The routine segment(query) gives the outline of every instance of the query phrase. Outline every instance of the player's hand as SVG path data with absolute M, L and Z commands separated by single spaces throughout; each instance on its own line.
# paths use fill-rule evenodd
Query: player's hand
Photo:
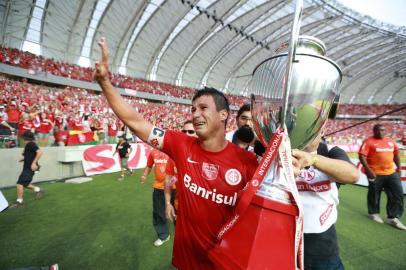
M 296 159 L 297 165 L 298 166 L 302 169 L 302 168 L 307 167 L 313 165 L 313 157 L 310 153 L 296 149 L 293 149 L 292 152 L 292 157 Z
M 141 184 L 144 184 L 147 178 L 145 175 L 142 175 L 140 179 Z
M 38 168 L 37 164 L 33 163 L 31 166 L 31 170 L 34 171 L 38 170 Z
M 101 59 L 95 63 L 95 70 L 94 77 L 97 82 L 101 83 L 109 80 L 108 59 L 108 52 L 107 43 L 104 36 L 99 39 L 98 44 L 101 49 Z
M 169 205 L 167 202 L 165 211 L 166 217 L 166 218 L 172 222 L 174 222 L 176 219 L 175 209 L 174 209 L 173 205 L 169 203 Z
M 293 172 L 295 177 L 299 175 L 302 168 L 301 168 L 299 160 L 292 156 L 292 162 Z
M 365 172 L 368 179 L 368 181 L 374 181 L 376 177 L 376 175 L 373 171 L 369 169 L 365 169 Z

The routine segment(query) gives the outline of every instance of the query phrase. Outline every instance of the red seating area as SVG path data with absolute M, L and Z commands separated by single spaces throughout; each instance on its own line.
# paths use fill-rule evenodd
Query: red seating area
M 16 125 L 17 131 L 22 132 L 21 126 L 28 122 L 30 123 L 31 129 L 35 130 L 33 123 L 36 121 L 41 121 L 40 117 L 41 113 L 45 113 L 48 118 L 52 120 L 56 127 L 55 131 L 61 126 L 70 130 L 89 130 L 92 128 L 107 131 L 107 126 L 112 123 L 116 123 L 119 126 L 123 126 L 109 107 L 105 98 L 102 93 L 83 89 L 70 87 L 62 88 L 54 88 L 28 83 L 25 79 L 22 82 L 0 77 L 0 104 L 6 105 L 6 112 L 12 111 L 17 114 L 17 121 L 10 121 Z M 190 106 L 186 105 L 168 102 L 164 103 L 157 103 L 133 97 L 125 97 L 126 100 L 136 108 L 149 121 L 159 127 L 167 129 L 180 129 L 184 121 L 191 119 Z M 235 115 L 231 115 L 229 123 L 228 130 L 235 129 Z M 86 122 L 83 115 L 88 115 Z M 9 117 L 11 119 L 16 117 Z
M 89 126 L 99 122 L 105 126 L 111 122 L 119 122 L 109 107 L 106 100 L 99 92 L 70 87 L 62 88 L 52 88 L 28 83 L 24 81 L 15 81 L 0 77 L 0 104 L 8 105 L 6 109 L 17 108 L 22 123 L 24 117 L 29 116 L 30 120 L 34 119 L 41 112 L 47 112 L 56 123 L 59 118 L 69 128 L 73 127 L 68 123 L 82 118 L 83 114 L 89 114 Z M 6 64 L 17 66 L 36 72 L 47 72 L 59 76 L 93 82 L 93 69 L 56 61 L 52 59 L 46 59 L 28 52 L 22 52 L 16 49 L 0 47 L 0 62 Z M 146 119 L 161 127 L 175 129 L 179 128 L 185 119 L 190 119 L 190 106 L 171 103 L 158 103 L 131 97 L 125 98 L 137 107 Z M 191 99 L 196 89 L 176 86 L 164 83 L 134 78 L 117 74 L 111 74 L 111 81 L 117 86 L 155 94 Z M 404 106 L 404 104 L 398 105 L 381 105 L 343 104 L 339 107 L 338 114 L 351 115 L 378 115 Z M 331 140 L 338 142 L 351 142 L 364 139 L 372 134 L 372 126 L 378 121 L 373 121 L 332 135 Z M 386 126 L 387 135 L 395 139 L 401 138 L 405 129 L 404 123 L 389 121 L 379 121 Z M 326 134 L 360 122 L 363 120 L 334 120 L 328 124 Z M 230 104 L 240 106 L 249 101 L 245 97 L 229 95 Z M 236 125 L 235 120 L 235 113 L 229 117 L 228 130 L 234 129 Z M 405 109 L 392 115 L 405 115 Z
M 354 104 L 340 104 L 338 111 L 338 114 L 355 115 L 379 115 L 393 110 L 398 109 L 406 105 L 404 104 L 398 104 L 382 105 L 376 106 L 376 105 Z M 394 115 L 405 115 L 405 110 L 401 110 L 393 114 Z
M 29 52 L 23 52 L 13 48 L 0 47 L 0 63 L 16 66 L 27 69 L 31 72 L 36 73 L 46 72 L 54 75 L 83 81 L 94 82 L 93 77 L 93 68 L 86 68 L 71 64 L 57 61 L 52 59 L 47 59 L 41 56 L 36 55 Z M 191 99 L 196 90 L 188 87 L 181 87 L 165 83 L 135 78 L 119 74 L 111 74 L 111 80 L 113 85 L 124 88 L 127 88 L 139 91 L 163 95 Z M 246 97 L 232 95 L 228 95 L 230 103 L 238 107 L 247 102 Z
M 385 126 L 386 132 L 386 136 L 391 138 L 397 140 L 401 139 L 405 130 L 406 126 L 402 121 L 372 121 L 365 123 L 334 134 L 328 137 L 328 140 L 335 143 L 357 143 L 359 144 L 366 138 L 373 135 L 372 131 L 374 125 L 379 123 Z M 332 132 L 337 131 L 350 126 L 358 123 L 365 120 L 355 120 L 334 120 L 327 123 L 325 135 Z

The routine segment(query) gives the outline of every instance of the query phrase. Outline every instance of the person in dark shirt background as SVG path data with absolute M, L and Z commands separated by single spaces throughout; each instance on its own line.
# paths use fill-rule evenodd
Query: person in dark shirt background
M 116 149 L 113 155 L 114 156 L 117 152 L 119 153 L 121 169 L 121 175 L 118 179 L 119 181 L 124 180 L 124 171 L 127 170 L 132 174 L 132 169 L 128 169 L 128 158 L 132 150 L 131 146 L 126 140 L 124 135 L 120 136 L 119 137 L 119 141 L 116 146 Z
M 18 179 L 16 187 L 17 191 L 17 198 L 16 203 L 10 206 L 12 208 L 17 208 L 23 205 L 24 187 L 34 191 L 38 199 L 43 196 L 43 191 L 37 186 L 31 184 L 35 172 L 39 170 L 40 166 L 39 167 L 38 161 L 42 154 L 42 152 L 34 141 L 35 139 L 34 135 L 31 131 L 27 131 L 23 134 L 23 138 L 26 143 L 23 153 L 24 158 L 19 162 L 23 162 L 23 169 Z

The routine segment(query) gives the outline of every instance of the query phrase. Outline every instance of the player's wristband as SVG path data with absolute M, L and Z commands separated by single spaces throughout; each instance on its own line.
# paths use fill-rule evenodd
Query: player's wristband
M 167 205 L 171 205 L 171 203 L 170 202 L 166 202 Z
M 317 154 L 313 155 L 312 156 L 312 166 L 315 167 L 316 166 L 318 161 L 317 156 Z

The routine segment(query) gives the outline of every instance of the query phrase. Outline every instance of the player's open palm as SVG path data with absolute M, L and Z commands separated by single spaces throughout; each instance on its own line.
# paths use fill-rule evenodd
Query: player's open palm
M 100 61 L 97 61 L 95 65 L 95 72 L 94 76 L 95 80 L 99 82 L 100 83 L 109 79 L 108 60 L 108 52 L 107 43 L 104 37 L 101 37 L 98 43 L 101 49 L 101 57 Z

